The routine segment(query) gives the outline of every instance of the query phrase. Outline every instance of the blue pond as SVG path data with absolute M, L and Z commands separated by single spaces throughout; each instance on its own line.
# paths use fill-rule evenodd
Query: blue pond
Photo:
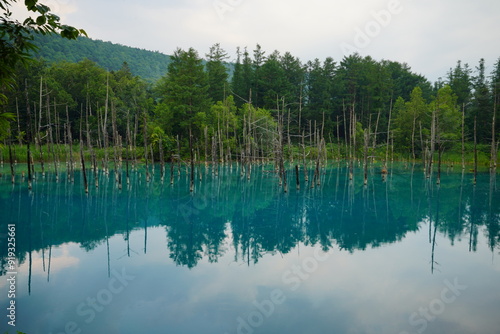
M 463 174 L 459 168 L 443 170 L 439 187 L 434 176 L 426 179 L 420 166 L 393 165 L 384 180 L 378 172 L 380 168 L 370 168 L 368 184 L 363 185 L 363 171 L 356 167 L 352 181 L 345 163 L 331 163 L 323 170 L 319 184 L 306 182 L 301 170 L 300 189 L 296 189 L 293 165 L 288 170 L 289 191 L 285 193 L 270 165 L 254 166 L 248 179 L 237 165 L 220 167 L 216 176 L 211 167 L 197 166 L 194 193 L 189 191 L 189 171 L 184 167 L 175 171 L 172 185 L 169 173 L 162 182 L 158 165 L 151 182 L 146 182 L 143 169 L 132 171 L 129 185 L 122 174 L 122 188 L 117 186 L 113 172 L 107 176 L 99 171 L 99 188 L 94 187 L 94 174 L 89 173 L 89 194 L 84 193 L 81 172 L 76 172 L 73 183 L 62 173 L 58 181 L 50 171 L 43 177 L 38 171 L 31 192 L 19 174 L 13 186 L 8 175 L 0 176 L 0 228 L 2 275 L 0 282 L 0 333 L 20 331 L 30 334 L 89 333 L 129 334 L 136 333 L 263 333 L 396 333 L 469 333 L 498 334 L 500 326 L 500 192 L 496 174 L 479 174 L 476 186 L 470 173 Z M 9 229 L 15 230 L 15 297 L 8 297 L 11 290 L 8 247 Z M 15 301 L 15 328 L 9 325 L 9 306 Z

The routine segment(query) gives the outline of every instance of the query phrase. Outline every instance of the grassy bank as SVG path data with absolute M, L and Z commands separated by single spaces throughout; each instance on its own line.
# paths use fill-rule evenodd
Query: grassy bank
M 51 147 L 47 145 L 40 147 L 30 146 L 32 156 L 37 166 L 43 161 L 46 169 L 51 170 L 55 157 L 61 166 L 70 161 L 70 152 L 73 161 L 80 165 L 80 147 L 77 143 L 71 147 L 62 144 Z M 375 149 L 370 148 L 367 155 L 370 157 L 369 161 L 384 162 L 387 154 L 390 161 L 412 162 L 419 163 L 423 161 L 418 156 L 414 161 L 410 152 L 406 153 L 395 152 L 390 149 L 387 153 L 385 147 L 381 146 Z M 318 147 L 308 147 L 304 149 L 296 145 L 284 146 L 284 154 L 285 160 L 295 163 L 303 162 L 304 152 L 307 160 L 316 160 L 319 152 Z M 333 160 L 341 160 L 348 159 L 351 153 L 344 144 L 328 143 L 322 151 L 322 159 Z M 99 165 L 108 155 L 108 159 L 111 163 L 115 154 L 115 148 L 96 148 L 91 151 L 84 148 L 84 160 L 90 164 L 93 153 Z M 443 165 L 453 166 L 462 164 L 461 147 L 456 147 L 443 153 L 441 158 Z M 478 145 L 477 149 L 478 167 L 482 169 L 490 166 L 490 145 Z M 27 160 L 27 146 L 15 144 L 11 146 L 13 162 L 19 164 L 25 164 Z M 120 154 L 123 160 L 131 160 L 135 159 L 139 162 L 144 162 L 144 147 L 136 147 L 127 152 L 123 147 Z M 474 152 L 472 143 L 465 146 L 465 164 L 470 167 L 474 165 Z M 0 163 L 10 165 L 9 146 L 1 145 L 0 150 Z M 363 150 L 359 148 L 356 152 L 356 160 L 363 160 Z M 158 152 L 154 152 L 154 161 L 159 162 Z M 438 163 L 438 154 L 437 151 L 434 155 L 434 163 Z M 205 162 L 204 157 L 197 156 L 196 161 Z M 165 160 L 169 160 L 171 153 L 165 153 Z M 189 157 L 181 157 L 182 160 L 188 161 Z M 237 160 L 238 156 L 233 156 L 233 160 Z M 211 162 L 212 158 L 208 157 L 207 161 Z M 500 159 L 497 159 L 497 166 L 500 162 Z

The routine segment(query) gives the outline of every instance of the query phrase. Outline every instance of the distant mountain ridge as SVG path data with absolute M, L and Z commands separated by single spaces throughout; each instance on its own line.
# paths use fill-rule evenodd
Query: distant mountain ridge
M 92 39 L 84 37 L 80 37 L 76 40 L 68 40 L 56 35 L 35 35 L 34 44 L 40 48 L 36 53 L 36 58 L 42 58 L 50 63 L 63 61 L 72 62 L 78 62 L 86 58 L 95 62 L 100 66 L 110 71 L 114 71 L 119 70 L 122 66 L 123 62 L 127 62 L 133 74 L 139 76 L 148 81 L 156 81 L 167 73 L 171 57 L 157 51 L 155 52 L 137 48 Z

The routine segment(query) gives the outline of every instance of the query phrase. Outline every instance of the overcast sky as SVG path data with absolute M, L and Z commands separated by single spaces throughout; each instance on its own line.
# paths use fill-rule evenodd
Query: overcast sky
M 56 13 L 60 15 L 63 23 L 85 29 L 91 38 L 172 54 L 177 47 L 185 49 L 192 47 L 203 57 L 214 43 L 220 43 L 234 61 L 237 46 L 246 47 L 251 51 L 258 42 L 268 55 L 276 49 L 282 53 L 289 51 L 303 62 L 317 58 L 322 60 L 330 56 L 338 62 L 348 53 L 357 51 L 364 56 L 369 55 L 378 60 L 385 59 L 408 63 L 414 72 L 422 74 L 433 81 L 446 76 L 447 71 L 460 60 L 475 68 L 481 58 L 485 58 L 489 75 L 493 65 L 500 56 L 500 0 L 336 0 L 332 1 L 318 0 L 131 0 L 42 0 Z

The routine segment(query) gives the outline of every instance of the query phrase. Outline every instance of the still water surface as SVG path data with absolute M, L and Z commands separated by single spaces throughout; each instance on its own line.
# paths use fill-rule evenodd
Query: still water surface
M 99 174 L 99 188 L 91 187 L 88 195 L 84 194 L 81 174 L 77 173 L 73 184 L 62 174 L 57 183 L 53 174 L 38 175 L 31 192 L 20 179 L 13 187 L 8 176 L 0 177 L 1 246 L 2 274 L 0 285 L 1 316 L 0 332 L 18 330 L 29 334 L 88 333 L 130 334 L 135 333 L 384 333 L 468 333 L 499 334 L 500 328 L 500 193 L 496 175 L 479 174 L 477 185 L 472 185 L 472 175 L 457 170 L 443 173 L 440 186 L 426 179 L 419 167 L 394 166 L 384 182 L 376 169 L 371 170 L 368 185 L 363 186 L 362 171 L 357 169 L 351 182 L 345 164 L 333 164 L 324 171 L 320 185 L 305 184 L 301 174 L 301 190 L 296 190 L 293 169 L 289 170 L 289 193 L 284 193 L 269 165 L 253 168 L 251 178 L 242 177 L 237 166 L 221 167 L 218 177 L 208 167 L 198 169 L 195 193 L 190 194 L 186 170 L 176 173 L 173 186 L 168 176 L 162 184 L 157 171 L 153 181 L 146 184 L 143 171 L 132 172 L 130 185 L 118 190 L 111 172 L 109 178 Z M 6 264 L 7 252 L 6 238 L 7 224 L 15 224 L 18 266 L 16 280 L 16 328 L 7 325 L 8 289 Z

